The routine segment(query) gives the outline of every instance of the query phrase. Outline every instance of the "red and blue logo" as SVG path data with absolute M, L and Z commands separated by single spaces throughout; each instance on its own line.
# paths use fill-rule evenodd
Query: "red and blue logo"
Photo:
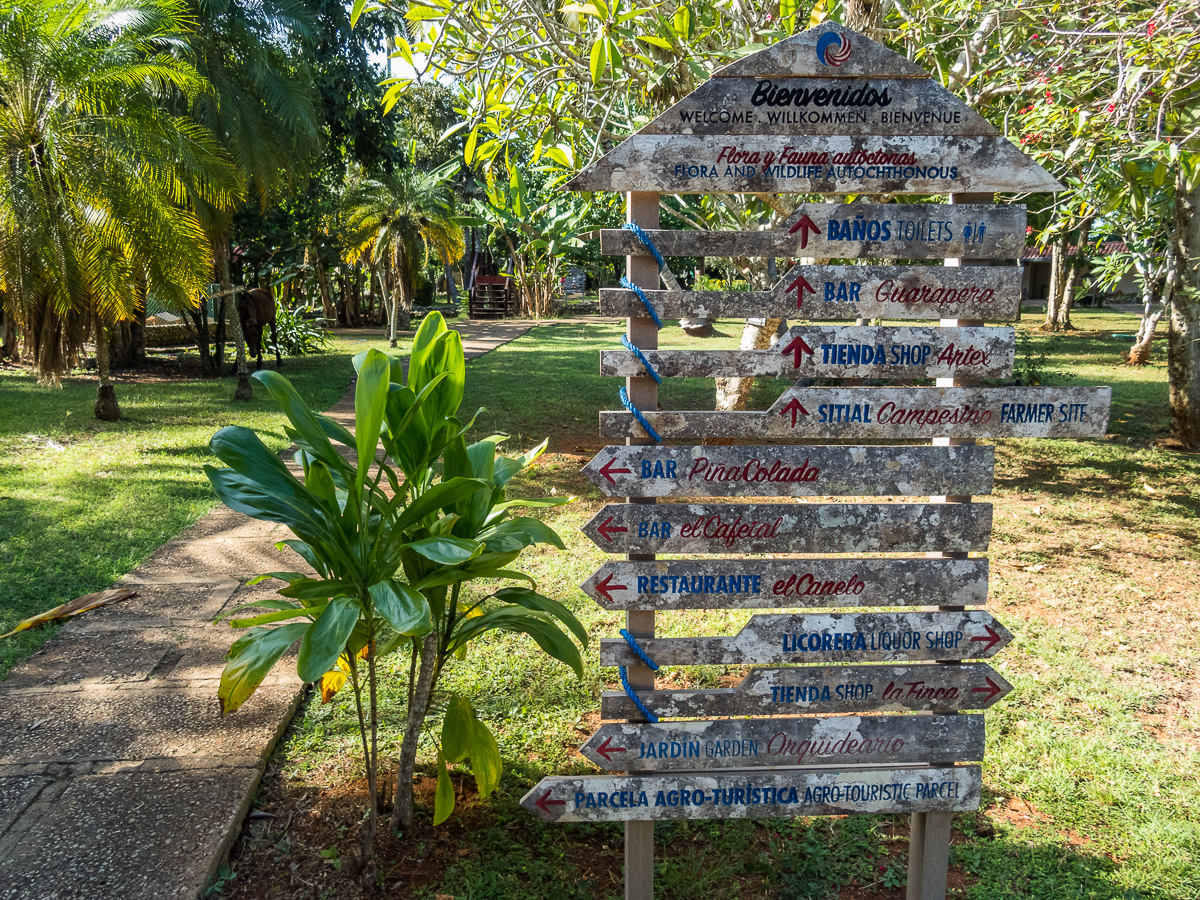
M 848 36 L 830 31 L 822 35 L 817 41 L 816 52 L 818 59 L 822 64 L 836 67 L 848 60 L 851 52 L 851 44 Z

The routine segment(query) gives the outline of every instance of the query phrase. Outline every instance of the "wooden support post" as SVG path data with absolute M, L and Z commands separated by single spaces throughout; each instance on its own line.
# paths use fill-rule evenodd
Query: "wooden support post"
M 650 820 L 625 822 L 625 900 L 654 900 L 654 823 Z M 658 193 L 632 192 L 627 195 L 627 221 L 646 229 L 659 228 L 659 197 Z M 653 290 L 659 287 L 660 273 L 655 259 L 649 255 L 626 256 L 627 279 L 644 289 Z M 653 412 L 658 408 L 658 386 L 652 377 L 644 376 L 626 378 L 626 389 L 630 402 L 639 410 Z M 658 349 L 658 330 L 653 319 L 647 317 L 627 318 L 627 336 L 631 344 L 644 350 Z M 636 639 L 653 638 L 655 631 L 655 614 L 653 610 L 626 611 L 626 628 Z M 648 666 L 628 666 L 626 672 L 630 686 L 637 692 L 654 690 L 655 684 L 654 673 Z M 626 554 L 629 561 L 654 561 L 654 554 Z M 651 438 L 626 438 L 627 445 L 654 444 Z M 654 498 L 626 498 L 629 503 L 654 503 Z M 644 721 L 640 715 L 628 721 Z
M 910 844 L 906 900 L 945 900 L 946 896 L 952 816 L 950 812 L 913 813 L 910 818 Z M 994 204 L 994 193 L 974 193 L 970 194 L 951 194 L 950 204 Z M 936 378 L 936 387 L 962 387 L 979 385 L 978 379 Z M 970 495 L 930 496 L 930 503 L 969 503 L 972 499 Z M 940 319 L 941 327 L 955 327 L 984 324 L 982 320 L 968 319 Z M 935 438 L 932 442 L 934 446 L 948 446 L 974 444 L 974 439 Z M 948 257 L 944 265 L 951 267 L 978 264 L 987 265 L 986 261 L 974 261 Z M 961 552 L 927 554 L 932 557 L 951 558 L 966 558 L 968 554 Z M 943 607 L 939 610 L 961 610 L 963 607 Z

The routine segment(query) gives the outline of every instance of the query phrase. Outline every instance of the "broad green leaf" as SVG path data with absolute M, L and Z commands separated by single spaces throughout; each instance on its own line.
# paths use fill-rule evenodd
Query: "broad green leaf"
M 479 537 L 484 540 L 489 540 L 492 535 L 518 534 L 523 536 L 529 544 L 538 543 L 547 543 L 561 550 L 566 548 L 561 539 L 552 528 L 540 520 L 528 517 L 514 517 L 498 524 L 487 533 Z
M 593 43 L 590 54 L 590 72 L 593 85 L 598 84 L 607 64 L 606 55 L 606 49 L 607 43 L 605 37 L 599 37 Z
M 471 743 L 469 749 L 470 766 L 474 775 L 479 796 L 484 799 L 498 787 L 502 771 L 502 761 L 496 739 L 485 723 L 476 719 L 474 723 Z
M 300 678 L 306 682 L 315 682 L 336 663 L 339 656 L 345 651 L 347 642 L 359 618 L 361 607 L 357 600 L 349 597 L 340 597 L 330 601 L 320 616 L 305 635 L 299 651 L 297 670 Z
M 319 613 L 320 607 L 292 607 L 263 614 L 252 618 L 238 619 L 231 619 L 228 624 L 233 628 L 246 628 L 270 624 L 302 616 L 311 616 Z
M 281 598 L 265 598 L 260 600 L 243 603 L 231 610 L 219 614 L 213 621 L 215 623 L 247 609 L 256 608 L 262 608 L 275 610 L 296 609 L 295 605 Z
M 277 372 L 269 370 L 261 370 L 254 373 L 252 377 L 264 385 L 276 403 L 288 418 L 292 425 L 317 458 L 331 467 L 345 468 L 346 464 L 333 447 L 325 431 L 312 411 L 295 390 L 288 380 Z
M 290 583 L 300 580 L 308 579 L 308 576 L 301 573 L 289 572 L 270 572 L 258 575 L 254 577 L 247 582 L 247 586 L 253 586 L 269 579 L 278 579 Z
M 468 700 L 460 695 L 454 695 L 448 705 L 443 722 L 441 738 L 442 744 L 442 754 L 448 762 L 461 762 L 467 757 L 472 740 L 475 723 L 475 714 Z
M 312 625 L 307 622 L 284 625 L 274 629 L 258 628 L 241 637 L 230 649 L 232 656 L 222 672 L 218 693 L 222 715 L 234 712 L 252 695 L 266 675 L 284 653 L 298 640 L 304 639 Z
M 437 586 L 447 585 L 468 580 L 483 579 L 507 579 L 528 581 L 532 585 L 536 585 L 535 579 L 524 573 L 495 567 L 476 570 L 470 565 L 462 568 L 440 569 L 422 580 L 413 588 L 422 589 Z
M 304 579 L 303 581 L 292 583 L 288 587 L 280 589 L 278 593 L 283 596 L 301 600 L 324 600 L 346 595 L 354 588 L 353 584 L 339 580 L 330 579 L 326 580 Z
M 478 136 L 478 130 L 473 128 L 467 138 L 464 148 L 464 163 L 470 165 L 474 157 L 474 153 Z
M 371 586 L 369 590 L 376 610 L 388 623 L 395 632 L 405 635 L 417 635 L 422 636 L 428 633 L 432 627 L 430 608 L 426 598 L 410 586 L 390 579 Z
M 522 587 L 507 587 L 496 592 L 495 596 L 503 602 L 517 604 L 525 608 L 548 613 L 558 619 L 571 630 L 585 649 L 589 641 L 587 631 L 570 611 L 558 601 Z
M 653 35 L 638 35 L 636 40 L 644 42 L 661 48 L 670 51 L 674 49 L 672 44 L 668 41 Z
M 417 524 L 428 515 L 443 508 L 451 506 L 461 499 L 481 490 L 491 488 L 485 483 L 476 479 L 460 478 L 452 478 L 434 486 L 410 502 L 404 513 L 398 517 L 393 527 L 398 531 L 403 531 L 413 525 Z
M 512 607 L 505 607 L 487 612 L 481 617 L 465 620 L 452 637 L 452 644 L 467 643 L 489 630 L 500 630 L 517 633 L 527 633 L 549 655 L 569 666 L 579 677 L 583 678 L 583 663 L 578 648 L 545 614 Z
M 367 0 L 354 0 L 351 11 L 350 18 L 351 26 L 353 29 L 366 7 Z
M 375 451 L 379 440 L 387 404 L 389 390 L 390 360 L 380 350 L 368 350 L 358 373 L 355 395 L 355 434 L 357 445 L 358 468 L 356 486 L 361 487 L 375 458 Z
M 436 563 L 443 565 L 458 565 L 469 561 L 483 551 L 483 545 L 478 542 L 460 538 L 446 537 L 432 537 L 408 543 L 406 548 Z
M 446 762 L 440 751 L 437 756 L 437 785 L 435 793 L 435 807 L 433 825 L 438 826 L 452 814 L 455 804 L 455 796 L 452 783 L 449 777 L 446 767 Z
M 690 9 L 684 5 L 680 5 L 674 13 L 673 24 L 675 32 L 684 38 L 690 38 L 692 34 L 692 22 Z

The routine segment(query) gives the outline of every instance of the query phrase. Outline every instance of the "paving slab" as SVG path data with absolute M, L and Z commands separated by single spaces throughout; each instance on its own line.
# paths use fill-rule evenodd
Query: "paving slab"
M 0 900 L 101 900 L 194 900 L 204 888 L 248 808 L 248 802 L 261 774 L 255 767 L 228 767 L 215 769 L 137 772 L 75 778 L 50 802 L 35 803 L 25 814 L 32 820 L 18 844 L 0 862 Z

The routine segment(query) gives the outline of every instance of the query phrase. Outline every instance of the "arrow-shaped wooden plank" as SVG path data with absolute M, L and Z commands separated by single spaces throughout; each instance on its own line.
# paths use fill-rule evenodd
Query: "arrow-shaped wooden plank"
M 986 709 L 1011 692 L 1012 686 L 991 667 L 981 663 L 946 665 L 929 663 L 903 666 L 862 665 L 854 666 L 791 666 L 753 669 L 737 686 L 728 689 L 638 691 L 638 698 L 659 718 L 695 718 L 811 714 L 833 715 L 878 712 L 942 712 Z M 601 719 L 623 719 L 641 715 L 625 692 L 602 692 Z
M 1010 328 L 949 328 L 888 326 L 831 326 L 795 325 L 769 350 L 647 350 L 641 352 L 657 375 L 664 377 L 765 377 L 788 378 L 811 377 L 857 378 L 1003 378 L 1012 375 L 1014 356 L 1014 331 Z M 615 377 L 635 377 L 647 374 L 642 358 L 627 350 L 601 350 L 600 375 Z
M 733 446 L 607 446 L 581 470 L 605 495 L 627 497 L 907 496 L 991 494 L 993 484 L 994 454 L 992 447 L 976 446 L 940 447 L 924 446 L 815 446 L 811 445 Z
M 809 440 L 814 439 L 861 440 L 925 439 L 936 437 L 967 438 L 1072 438 L 1104 436 L 1108 422 L 1111 399 L 1110 387 L 905 388 L 792 388 L 785 392 L 767 412 L 645 412 L 647 421 L 663 439 L 698 439 L 705 438 Z M 604 438 L 648 437 L 627 411 L 601 411 L 600 434 Z
M 796 607 L 982 605 L 987 601 L 988 563 L 986 559 L 936 559 L 882 558 L 832 559 L 822 558 L 784 559 L 715 558 L 699 560 L 663 560 L 652 562 L 607 562 L 580 587 L 603 608 L 617 610 L 726 609 L 770 609 Z
M 1012 638 L 1012 634 L 985 611 L 961 612 L 847 613 L 755 614 L 737 635 L 689 638 L 655 638 L 638 641 L 643 649 L 658 665 L 743 665 L 758 664 L 981 659 L 996 655 Z M 640 659 L 623 639 L 602 639 L 599 662 L 602 666 L 637 665 Z
M 927 79 L 866 77 L 852 79 L 823 77 L 712 78 L 640 130 L 639 134 L 756 135 L 787 134 L 800 127 L 808 134 L 937 135 L 997 135 L 998 130 L 940 84 Z
M 845 771 L 790 769 L 648 776 L 552 776 L 543 779 L 521 799 L 522 806 L 547 821 L 558 822 L 781 817 L 978 809 L 982 774 L 977 765 L 939 768 L 868 769 Z
M 794 320 L 840 320 L 860 318 L 919 319 L 965 318 L 989 321 L 1010 321 L 1016 316 L 1021 296 L 1021 270 L 1015 267 L 873 266 L 796 266 L 769 291 L 751 292 L 721 291 L 645 291 L 646 297 L 661 318 L 700 316 L 714 319 L 747 316 L 785 317 Z M 608 316 L 647 316 L 646 309 L 634 292 L 622 289 L 600 289 L 601 312 Z
M 664 257 L 691 256 L 753 256 L 854 258 L 941 259 L 952 257 L 971 259 L 1018 259 L 1025 245 L 1026 207 L 1019 205 L 848 204 L 808 203 L 800 205 L 777 229 L 760 231 L 728 231 L 650 230 L 644 231 Z M 633 232 L 622 229 L 603 229 L 600 233 L 602 255 L 650 255 Z M 813 279 L 807 271 L 797 273 Z
M 860 193 L 941 194 L 964 192 L 1034 192 L 1063 190 L 1062 185 L 1003 136 L 925 136 L 813 135 L 794 132 L 790 134 L 721 136 L 635 134 L 566 182 L 565 191 L 627 191 L 704 194 L 762 192 L 836 194 Z
M 985 551 L 991 530 L 992 506 L 978 503 L 918 504 L 787 503 L 783 504 L 607 504 L 582 529 L 597 546 L 614 553 L 849 553 L 947 551 Z
M 930 716 L 888 715 L 838 718 L 790 717 L 717 721 L 603 724 L 580 749 L 581 754 L 606 771 L 673 771 L 813 765 L 894 765 L 912 763 L 975 761 L 984 759 L 985 729 L 983 715 Z

